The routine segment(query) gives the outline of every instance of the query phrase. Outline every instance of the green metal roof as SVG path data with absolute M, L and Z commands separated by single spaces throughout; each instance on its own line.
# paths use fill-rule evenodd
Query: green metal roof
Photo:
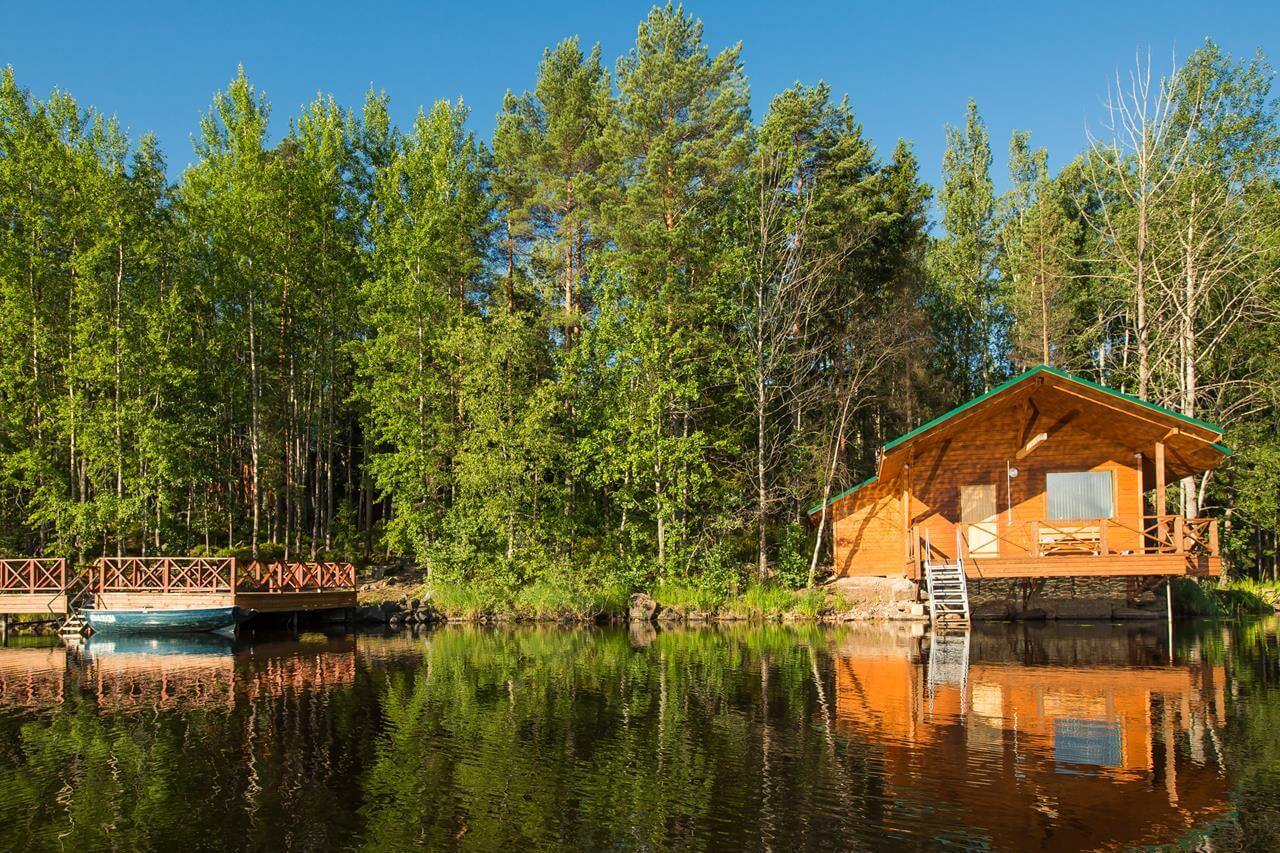
M 829 505 L 876 481 L 878 476 L 873 476 L 854 486 L 828 499 L 825 505 Z M 806 515 L 811 515 L 819 511 L 823 508 L 824 504 L 820 503 L 807 511 Z
M 1038 365 L 992 388 L 986 392 L 906 433 L 884 445 L 882 456 L 911 439 L 916 437 L 1027 380 L 1043 373 L 1079 384 L 1138 405 L 1163 415 L 1222 435 L 1224 431 L 1220 427 L 1091 381 L 1047 365 Z M 828 506 L 876 480 L 874 476 L 867 480 L 831 498 L 826 502 Z M 1232 455 L 1232 450 L 1216 442 L 1213 447 L 1225 455 Z M 819 504 L 808 511 L 810 515 L 821 510 L 824 504 Z

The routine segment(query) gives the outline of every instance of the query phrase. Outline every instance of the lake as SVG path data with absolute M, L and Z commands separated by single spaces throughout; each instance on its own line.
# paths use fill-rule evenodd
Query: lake
M 1166 625 L 989 624 L 941 637 L 908 625 L 803 626 L 761 625 L 692 629 L 444 626 L 415 635 L 248 634 L 240 639 L 91 640 L 75 651 L 49 640 L 14 638 L 0 653 L 0 848 L 7 850 L 533 850 L 563 847 L 590 850 L 1124 849 L 1153 847 L 1280 850 L 1280 649 L 1276 620 L 1176 625 L 1171 660 Z

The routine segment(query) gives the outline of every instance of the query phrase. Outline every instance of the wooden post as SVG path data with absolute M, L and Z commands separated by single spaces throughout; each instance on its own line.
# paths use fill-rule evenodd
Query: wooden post
M 1167 616 L 1168 633 L 1169 655 L 1170 663 L 1173 664 L 1173 622 L 1171 592 L 1173 577 L 1170 576 L 1166 584 L 1166 594 Z
M 910 468 L 910 461 L 903 466 L 901 477 L 902 481 L 902 526 L 905 549 L 906 559 L 910 561 L 913 545 L 911 541 L 912 529 L 911 522 L 909 476 Z
M 1167 491 L 1165 457 L 1165 445 L 1163 441 L 1157 441 L 1154 447 L 1155 489 L 1155 506 L 1157 547 L 1163 546 L 1167 537 L 1165 516 L 1167 512 Z

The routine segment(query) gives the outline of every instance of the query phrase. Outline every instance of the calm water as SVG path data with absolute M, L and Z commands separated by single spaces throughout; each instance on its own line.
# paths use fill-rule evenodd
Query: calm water
M 252 637 L 237 641 L 92 641 L 78 653 L 45 642 L 0 648 L 0 848 L 15 850 L 282 850 L 457 848 L 476 850 L 583 849 L 1116 849 L 1144 847 L 1280 850 L 1280 644 L 1271 622 L 1180 626 L 1171 663 L 1164 627 L 992 626 L 934 640 L 908 627 L 790 628 L 779 626 L 670 631 L 441 628 L 418 636 Z

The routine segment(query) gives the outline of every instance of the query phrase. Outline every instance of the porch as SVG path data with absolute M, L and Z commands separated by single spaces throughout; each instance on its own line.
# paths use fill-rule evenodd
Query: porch
M 1179 575 L 1210 577 L 1222 574 L 1217 519 L 1158 516 L 1011 521 L 1003 517 L 994 522 L 967 524 L 938 520 L 913 526 L 907 544 L 907 576 L 916 581 L 922 577 L 924 561 L 951 562 L 961 558 L 967 578 L 977 579 L 1088 576 L 1148 576 Z

